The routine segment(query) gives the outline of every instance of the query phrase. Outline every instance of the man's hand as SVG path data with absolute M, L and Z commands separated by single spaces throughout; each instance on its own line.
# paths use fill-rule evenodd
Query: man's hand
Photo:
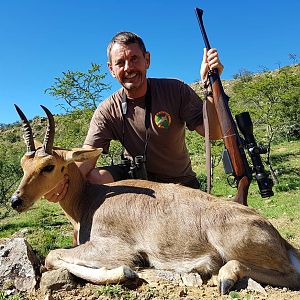
M 219 59 L 218 53 L 216 49 L 212 48 L 211 48 L 208 52 L 206 48 L 204 48 L 203 58 L 200 71 L 201 78 L 202 82 L 204 82 L 208 79 L 207 78 L 208 71 L 214 69 L 218 69 L 219 74 L 220 76 L 224 68 L 222 64 Z
M 44 199 L 45 197 L 48 201 L 56 203 L 57 202 L 61 201 L 65 196 L 68 190 L 69 183 L 69 179 L 68 175 L 65 175 L 63 180 L 58 183 L 55 187 L 44 195 Z

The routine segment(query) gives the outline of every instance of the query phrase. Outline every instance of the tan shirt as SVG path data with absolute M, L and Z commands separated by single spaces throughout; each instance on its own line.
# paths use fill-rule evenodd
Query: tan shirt
M 149 78 L 151 94 L 151 124 L 149 130 L 149 141 L 147 151 L 147 163 L 146 161 L 147 172 L 153 175 L 157 181 L 168 182 L 186 182 L 196 176 L 192 169 L 190 160 L 185 142 L 185 127 L 187 126 L 189 130 L 193 130 L 203 122 L 202 113 L 202 102 L 193 89 L 181 81 L 174 79 L 159 79 Z M 102 102 L 95 111 L 84 144 L 103 148 L 103 153 L 108 153 L 110 141 L 115 140 L 122 141 L 123 118 L 121 110 L 122 88 Z M 127 150 L 132 156 L 141 155 L 144 153 L 145 143 L 145 97 L 127 101 L 127 112 L 125 120 L 125 126 L 124 145 Z

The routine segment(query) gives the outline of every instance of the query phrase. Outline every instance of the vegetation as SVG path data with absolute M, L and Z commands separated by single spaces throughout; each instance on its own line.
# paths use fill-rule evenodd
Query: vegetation
M 276 141 L 299 139 L 300 135 L 300 64 L 288 67 L 283 67 L 275 71 L 264 71 L 259 74 L 255 74 L 245 71 L 237 77 L 232 86 L 232 97 L 235 101 L 236 109 L 237 113 L 245 110 L 250 112 L 258 129 L 268 135 L 268 140 L 273 134 Z
M 87 70 L 87 72 L 75 71 L 71 71 L 63 72 L 63 76 L 55 78 L 54 84 L 49 88 L 46 89 L 46 93 L 48 93 L 53 96 L 59 99 L 64 99 L 65 103 L 59 105 L 67 111 L 74 109 L 90 109 L 94 110 L 97 106 L 100 101 L 104 90 L 110 89 L 110 85 L 103 83 L 106 73 L 101 73 L 101 66 L 92 62 L 90 69 Z
M 19 294 L 8 295 L 3 291 L 0 290 L 0 300 L 23 300 L 24 298 L 24 300 L 26 299 Z
M 250 111 L 254 125 L 254 132 L 258 141 L 269 144 L 273 138 L 273 144 L 294 140 L 299 140 L 300 132 L 299 123 L 300 75 L 300 64 L 281 68 L 272 72 L 265 70 L 258 75 L 245 70 L 236 75 L 234 81 L 227 81 L 223 83 L 226 91 L 230 98 L 230 106 L 234 114 L 244 111 Z M 93 63 L 86 72 L 76 71 L 68 71 L 63 73 L 61 78 L 55 78 L 52 86 L 45 91 L 61 100 L 60 105 L 64 107 L 67 114 L 55 116 L 57 127 L 55 145 L 68 148 L 81 146 L 85 137 L 93 111 L 101 100 L 101 93 L 110 86 L 102 82 L 107 74 L 101 72 L 101 66 Z M 24 149 L 20 123 L 1 126 L 0 147 L 0 204 L 6 204 L 21 176 L 21 171 L 19 161 Z M 203 183 L 202 188 L 205 189 L 205 170 L 199 162 L 204 160 L 204 153 L 203 140 L 193 132 L 187 132 L 187 142 L 193 165 Z M 120 150 L 119 142 L 112 142 L 110 149 L 110 154 L 102 157 L 99 163 L 106 164 L 118 161 Z M 36 139 L 43 140 L 45 125 L 45 118 L 36 117 L 31 122 Z M 223 148 L 223 142 L 213 142 L 213 158 L 214 166 L 222 165 L 219 158 Z M 282 190 L 289 189 L 291 185 L 298 185 L 294 177 L 291 182 L 279 185 L 275 189 Z M 203 93 L 199 84 L 194 84 L 193 87 L 199 94 Z M 271 153 L 271 161 L 280 160 L 281 157 Z M 223 187 L 214 191 L 218 195 L 224 195 Z M 275 170 L 278 175 L 288 177 L 282 170 Z M 7 213 L 3 207 L 0 211 L 0 215 Z M 291 170 L 293 175 L 297 176 L 297 171 Z
M 292 241 L 297 235 L 300 224 L 300 198 L 299 194 L 300 182 L 300 102 L 300 64 L 281 68 L 273 72 L 267 71 L 257 74 L 245 71 L 235 76 L 235 80 L 224 82 L 224 87 L 231 98 L 230 103 L 233 113 L 239 113 L 243 111 L 250 111 L 254 125 L 254 133 L 258 141 L 268 144 L 272 141 L 270 157 L 263 156 L 264 162 L 268 159 L 272 164 L 278 182 L 274 187 L 275 195 L 268 199 L 261 199 L 255 181 L 251 184 L 248 201 L 249 205 L 256 208 L 267 217 L 274 220 L 280 219 L 286 221 L 280 231 L 287 239 Z M 15 190 L 22 175 L 20 160 L 25 151 L 25 146 L 22 139 L 21 124 L 0 125 L 0 237 L 8 237 L 26 227 L 26 238 L 36 251 L 45 256 L 51 249 L 70 246 L 72 239 L 72 228 L 58 206 L 44 200 L 40 201 L 29 211 L 19 215 L 9 209 L 8 203 L 11 195 Z M 100 66 L 93 64 L 87 72 L 64 72 L 62 78 L 56 78 L 53 86 L 46 91 L 57 98 L 65 99 L 63 105 L 68 113 L 54 117 L 57 124 L 57 133 L 55 139 L 55 145 L 68 148 L 81 146 L 84 140 L 94 108 L 101 99 L 101 91 L 110 87 L 101 83 L 106 74 L 101 74 Z M 223 147 L 223 142 L 213 142 L 214 173 L 212 193 L 230 199 L 235 195 L 236 189 L 228 184 L 229 178 L 224 172 L 220 157 Z M 202 189 L 205 189 L 205 166 L 204 141 L 194 132 L 187 132 L 186 138 L 192 161 L 193 168 L 197 173 L 202 184 Z M 135 293 L 122 290 L 119 286 L 98 288 L 99 295 L 109 295 L 126 299 L 137 299 Z M 37 140 L 43 140 L 45 128 L 45 118 L 37 117 L 30 121 Z M 120 144 L 112 141 L 110 154 L 101 158 L 98 164 L 108 164 L 119 159 Z M 0 299 L 19 299 L 6 296 L 0 291 Z M 199 84 L 194 84 L 193 88 L 201 94 L 201 89 Z M 231 299 L 245 299 L 236 294 L 232 294 Z

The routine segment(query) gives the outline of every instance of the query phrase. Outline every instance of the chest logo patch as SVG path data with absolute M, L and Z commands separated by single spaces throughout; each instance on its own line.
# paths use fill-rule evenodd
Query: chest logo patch
M 157 128 L 161 128 L 168 129 L 170 127 L 171 123 L 171 118 L 170 114 L 164 111 L 159 111 L 161 112 L 156 113 L 154 118 L 155 124 L 159 127 Z

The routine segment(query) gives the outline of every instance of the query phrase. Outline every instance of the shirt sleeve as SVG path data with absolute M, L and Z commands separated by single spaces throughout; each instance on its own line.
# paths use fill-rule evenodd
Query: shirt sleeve
M 99 148 L 103 148 L 103 153 L 106 154 L 108 153 L 110 142 L 113 138 L 113 134 L 111 130 L 110 131 L 111 126 L 109 126 L 109 120 L 105 117 L 104 106 L 102 102 L 95 111 L 91 120 L 88 132 L 84 142 L 85 145 L 88 145 Z
M 198 126 L 202 124 L 203 124 L 203 103 L 199 96 L 196 93 L 190 86 L 184 83 L 183 82 L 180 89 L 181 97 L 181 101 L 180 116 L 182 120 L 186 122 L 187 128 L 192 131 Z

